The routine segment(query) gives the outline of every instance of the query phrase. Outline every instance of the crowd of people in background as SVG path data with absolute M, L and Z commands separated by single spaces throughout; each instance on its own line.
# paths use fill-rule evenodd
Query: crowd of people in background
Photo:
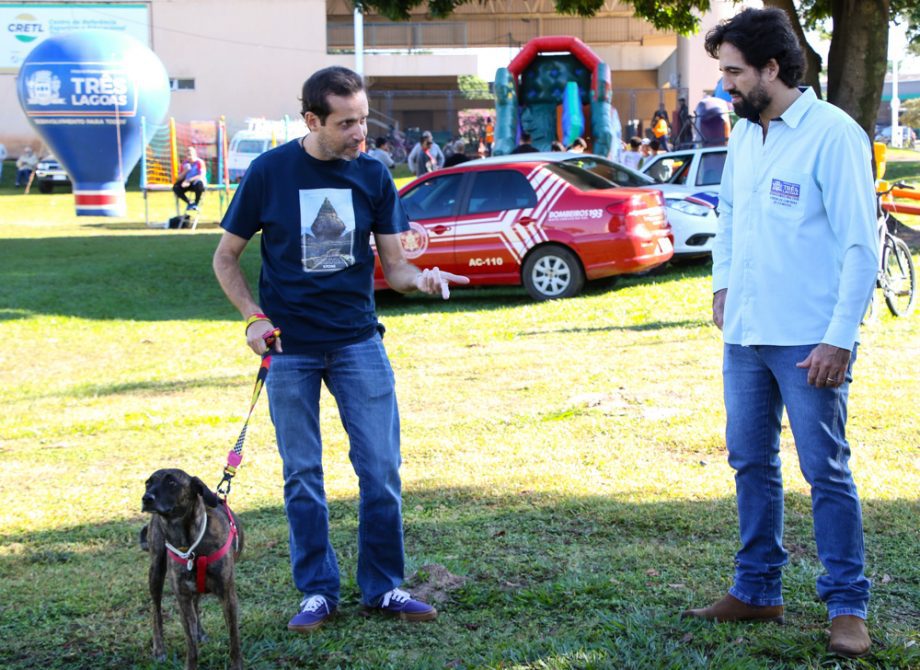
M 707 95 L 697 105 L 691 114 L 686 97 L 678 97 L 676 108 L 669 113 L 664 102 L 654 111 L 647 126 L 639 125 L 634 135 L 622 141 L 614 159 L 629 168 L 640 170 L 650 156 L 690 146 L 722 146 L 726 144 L 732 127 L 731 105 L 722 98 Z M 431 130 L 422 131 L 417 142 L 404 144 L 396 137 L 397 150 L 407 156 L 406 162 L 413 175 L 420 176 L 439 169 L 454 166 L 472 159 L 491 156 L 494 137 L 494 125 L 491 117 L 484 117 L 477 132 L 447 139 L 440 147 Z M 368 153 L 382 162 L 392 170 L 398 161 L 394 156 L 393 139 L 382 136 L 369 142 Z M 550 151 L 590 152 L 589 141 L 582 137 L 576 137 L 568 146 L 558 140 L 551 143 Z M 531 135 L 523 130 L 511 154 L 536 153 L 542 149 L 533 144 Z

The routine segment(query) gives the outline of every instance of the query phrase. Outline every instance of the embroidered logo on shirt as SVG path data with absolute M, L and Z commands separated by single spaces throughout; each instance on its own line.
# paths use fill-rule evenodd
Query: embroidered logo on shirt
M 796 183 L 784 181 L 780 179 L 771 179 L 770 197 L 772 202 L 777 205 L 784 207 L 795 207 L 799 202 L 801 186 Z

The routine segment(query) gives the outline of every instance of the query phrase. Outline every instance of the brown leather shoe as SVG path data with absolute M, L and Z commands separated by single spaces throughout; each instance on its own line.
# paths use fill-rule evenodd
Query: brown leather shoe
M 832 619 L 828 650 L 832 653 L 842 656 L 854 658 L 866 655 L 870 651 L 871 642 L 865 621 L 859 617 L 850 615 L 840 615 Z
M 784 609 L 782 605 L 772 606 L 757 606 L 747 604 L 729 594 L 719 601 L 708 607 L 688 610 L 681 614 L 681 618 L 699 618 L 721 622 L 746 621 L 760 621 L 784 623 Z

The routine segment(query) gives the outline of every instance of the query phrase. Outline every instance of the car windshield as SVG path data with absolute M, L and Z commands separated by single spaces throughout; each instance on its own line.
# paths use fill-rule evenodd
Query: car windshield
M 240 153 L 253 154 L 260 154 L 265 151 L 267 142 L 266 140 L 254 139 L 248 140 L 240 140 L 236 147 L 236 151 Z
M 652 185 L 656 182 L 649 176 L 613 162 L 590 156 L 581 156 L 562 161 L 563 164 L 575 166 L 589 171 L 616 185 L 635 187 Z
M 571 185 L 581 191 L 589 191 L 605 189 L 616 187 L 615 183 L 601 177 L 594 173 L 566 162 L 558 163 L 547 163 L 544 167 L 564 180 Z

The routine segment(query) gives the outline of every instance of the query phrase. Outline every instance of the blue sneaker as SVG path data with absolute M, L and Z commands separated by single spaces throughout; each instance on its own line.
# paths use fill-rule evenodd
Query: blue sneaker
M 191 204 L 190 204 L 186 207 L 186 211 L 195 211 L 198 209 L 198 205 L 193 203 Z
M 421 601 L 412 599 L 410 594 L 397 588 L 385 593 L 379 606 L 370 609 L 394 616 L 406 621 L 428 621 L 433 620 L 438 616 L 435 608 Z
M 291 619 L 288 624 L 288 629 L 293 631 L 302 632 L 310 632 L 318 628 L 335 614 L 335 608 L 329 606 L 326 600 L 323 596 L 316 595 L 305 597 L 300 604 L 300 612 Z

